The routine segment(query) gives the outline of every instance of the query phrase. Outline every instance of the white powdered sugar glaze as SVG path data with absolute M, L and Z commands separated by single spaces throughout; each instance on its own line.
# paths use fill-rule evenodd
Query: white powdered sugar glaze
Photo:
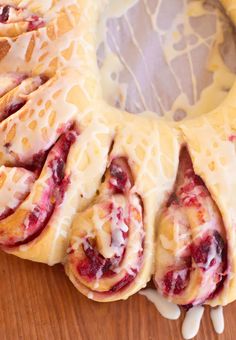
M 204 311 L 204 307 L 200 306 L 196 306 L 198 307 L 194 307 L 188 310 L 185 316 L 185 318 L 182 325 L 182 334 L 184 339 L 191 339 L 196 336 L 199 330 L 200 324 Z
M 155 306 L 161 315 L 166 318 L 171 320 L 175 320 L 179 318 L 181 311 L 180 313 L 180 308 L 176 305 L 170 302 L 158 293 L 156 290 L 152 289 L 146 289 L 141 291 L 140 290 L 139 294 L 144 296 L 155 305 Z
M 90 291 L 87 295 L 88 299 L 93 299 L 93 293 L 91 292 Z
M 223 333 L 224 329 L 224 322 L 223 307 L 221 306 L 219 306 L 215 308 L 211 308 L 210 315 L 215 332 L 219 334 Z

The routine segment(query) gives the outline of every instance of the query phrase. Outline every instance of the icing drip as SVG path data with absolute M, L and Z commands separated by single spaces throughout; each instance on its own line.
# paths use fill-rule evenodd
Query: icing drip
M 149 301 L 153 303 L 160 314 L 165 318 L 171 320 L 176 320 L 180 317 L 181 311 L 178 305 L 174 304 L 161 295 L 154 289 L 146 289 L 140 291 L 139 294 L 145 296 Z M 182 334 L 185 339 L 190 339 L 196 336 L 199 330 L 201 319 L 203 315 L 204 311 L 204 306 L 197 306 L 190 309 L 186 312 L 185 318 L 182 325 Z M 219 306 L 215 308 L 211 308 L 210 312 L 210 316 L 212 321 L 213 327 L 216 333 L 219 334 L 223 333 L 224 329 L 224 324 L 223 307 Z
M 182 334 L 184 339 L 191 339 L 197 335 L 200 325 L 201 320 L 204 312 L 204 307 L 200 306 L 199 306 L 189 309 L 186 313 L 185 318 L 182 325 Z
M 211 308 L 210 315 L 215 332 L 219 334 L 223 333 L 224 329 L 224 322 L 223 307 L 221 306 L 219 306 L 215 308 Z
M 176 305 L 170 302 L 162 296 L 155 290 L 151 289 L 147 289 L 140 291 L 139 294 L 145 296 L 149 301 L 153 302 L 155 306 L 161 315 L 166 318 L 171 320 L 175 320 L 179 318 L 181 311 L 180 313 L 180 308 Z

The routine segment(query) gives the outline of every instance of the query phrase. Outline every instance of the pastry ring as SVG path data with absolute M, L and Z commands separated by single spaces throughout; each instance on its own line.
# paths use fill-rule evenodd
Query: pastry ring
M 234 196 L 236 181 L 234 174 L 236 167 L 236 84 L 231 90 L 227 98 L 217 108 L 203 116 L 179 123 L 172 123 L 142 115 L 134 116 L 111 107 L 103 100 L 97 64 L 95 43 L 97 18 L 104 1 L 83 0 L 55 1 L 24 1 L 14 0 L 0 6 L 0 151 L 0 245 L 3 250 L 23 258 L 50 264 L 63 262 L 68 276 L 80 292 L 97 301 L 111 301 L 127 298 L 145 286 L 153 275 L 158 292 L 179 305 L 224 305 L 236 299 L 236 232 L 236 203 Z M 236 24 L 236 0 L 221 0 L 229 15 Z

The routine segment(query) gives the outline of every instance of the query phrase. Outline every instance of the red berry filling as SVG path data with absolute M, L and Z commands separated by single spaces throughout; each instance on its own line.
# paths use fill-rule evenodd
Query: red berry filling
M 12 209 L 8 208 L 6 209 L 5 209 L 3 213 L 0 214 L 0 220 L 4 219 L 13 213 L 15 211 Z
M 26 30 L 31 31 L 36 30 L 45 26 L 45 22 L 39 17 L 35 15 L 33 15 L 29 20 L 28 29 Z
M 116 273 L 111 269 L 118 266 L 122 259 L 115 257 L 111 259 L 106 259 L 95 249 L 86 241 L 86 245 L 87 246 L 83 245 L 84 253 L 86 254 L 86 258 L 80 262 L 77 266 L 77 270 L 79 274 L 83 277 L 85 277 L 90 280 L 94 280 L 108 277 L 112 277 Z M 137 270 L 133 270 L 133 275 L 128 274 L 111 288 L 107 293 L 113 293 L 119 291 L 133 281 L 133 280 L 137 273 Z
M 101 222 L 101 228 L 107 235 L 105 238 L 105 244 L 101 242 L 99 234 L 90 237 L 82 236 L 82 245 L 76 246 L 74 251 L 73 243 L 69 249 L 69 258 L 71 255 L 71 263 L 75 269 L 75 273 L 83 279 L 82 281 L 87 281 L 89 285 L 95 281 L 94 287 L 99 287 L 99 280 L 104 280 L 102 283 L 103 291 L 95 290 L 98 294 L 113 294 L 127 287 L 136 277 L 142 264 L 143 259 L 144 237 L 142 219 L 142 215 L 143 209 L 141 199 L 136 195 L 131 196 L 125 194 L 129 191 L 132 185 L 132 176 L 129 167 L 125 158 L 120 157 L 113 160 L 109 168 L 104 176 L 104 185 L 106 189 L 104 194 L 102 189 L 98 198 L 98 204 L 102 204 L 95 209 L 101 209 L 101 217 L 104 221 Z M 129 245 L 129 235 L 134 232 L 139 239 L 135 242 L 140 242 L 140 247 L 135 254 L 133 262 L 128 264 L 126 268 L 122 268 L 122 264 L 128 257 L 126 245 Z M 105 292 L 104 287 L 107 283 L 108 286 Z M 104 250 L 108 256 L 102 255 Z M 132 220 L 135 219 L 136 223 Z
M 2 11 L 0 15 L 0 23 L 6 23 L 8 21 L 9 17 L 10 6 L 8 5 L 4 6 L 4 8 L 3 6 Z
M 191 253 L 189 258 L 186 261 L 186 267 L 182 267 L 178 269 L 174 269 L 167 272 L 163 278 L 162 283 L 162 290 L 165 295 L 179 295 L 184 291 L 188 284 L 190 277 L 191 270 L 194 270 L 195 267 L 191 268 L 191 258 L 193 259 L 198 268 L 205 272 L 215 265 L 215 269 L 212 275 L 212 279 L 216 284 L 214 292 L 210 292 L 208 297 L 212 298 L 222 288 L 225 277 L 225 272 L 227 265 L 227 261 L 226 257 L 227 251 L 225 243 L 218 231 L 213 231 L 210 235 L 209 233 L 202 238 L 191 244 L 190 249 Z
M 166 295 L 171 294 L 179 295 L 187 286 L 189 281 L 190 272 L 190 268 L 185 268 L 173 270 L 172 270 L 166 273 L 163 280 L 163 290 Z
M 4 241 L 4 245 L 11 246 L 17 246 L 26 243 L 30 241 L 40 234 L 43 229 L 45 228 L 55 209 L 63 200 L 65 192 L 69 183 L 69 179 L 65 177 L 64 173 L 66 160 L 69 150 L 71 146 L 74 142 L 76 137 L 76 131 L 69 131 L 60 137 L 58 141 L 49 153 L 48 157 L 52 158 L 49 164 L 49 168 L 51 168 L 52 172 L 52 176 L 47 180 L 43 194 L 41 199 L 35 207 L 29 214 L 24 222 L 24 226 L 26 237 L 22 240 L 17 241 L 12 239 L 8 240 L 8 242 Z
M 236 136 L 234 135 L 230 135 L 228 139 L 230 142 L 235 142 L 236 140 Z
M 42 170 L 43 165 L 45 162 L 47 155 L 48 152 L 46 151 L 41 151 L 34 155 L 30 166 L 26 166 L 27 169 L 34 171 L 36 171 L 36 173 L 40 172 L 41 168 Z
M 177 195 L 179 198 L 182 205 L 186 207 L 191 207 L 201 208 L 201 202 L 198 197 L 205 197 L 209 194 L 204 184 L 200 178 L 191 171 L 187 171 L 189 172 L 185 174 L 185 181 L 183 185 L 178 188 Z
M 110 169 L 112 181 L 113 188 L 118 192 L 123 192 L 127 182 L 128 178 L 127 174 L 125 173 L 121 167 L 115 164 L 112 164 Z
M 5 109 L 3 114 L 1 118 L 3 120 L 20 110 L 26 103 L 26 101 L 22 100 L 23 101 L 11 104 Z
M 125 159 L 123 158 L 118 158 L 113 160 L 110 166 L 110 182 L 109 180 L 110 187 L 114 192 L 115 193 L 123 193 L 129 189 L 131 185 L 131 175 L 130 170 Z
M 168 208 L 172 205 L 179 205 L 179 200 L 176 194 L 177 193 L 172 193 L 169 198 L 167 202 L 166 207 Z
M 218 231 L 214 231 L 214 233 L 213 234 L 209 234 L 203 237 L 192 244 L 191 249 L 192 256 L 196 264 L 208 265 L 203 267 L 205 271 L 206 270 L 210 267 L 216 263 L 217 256 L 221 264 L 222 258 L 222 254 L 225 247 L 225 245 L 224 241 Z
M 175 190 L 167 202 L 164 214 L 166 214 L 172 223 L 177 223 L 176 228 L 180 227 L 182 222 L 183 228 L 183 232 L 188 237 L 183 249 L 186 249 L 188 259 L 186 263 L 186 253 L 181 252 L 178 258 L 173 258 L 173 265 L 168 268 L 166 273 L 160 280 L 158 284 L 164 295 L 178 295 L 182 294 L 184 300 L 184 291 L 188 285 L 191 278 L 191 271 L 199 270 L 199 284 L 204 284 L 211 277 L 212 281 L 209 287 L 207 296 L 203 296 L 203 292 L 197 297 L 195 301 L 189 301 L 192 303 L 199 303 L 205 301 L 205 299 L 213 297 L 222 287 L 226 276 L 227 262 L 227 249 L 226 244 L 223 238 L 224 232 L 224 226 L 219 212 L 209 192 L 201 178 L 194 173 L 193 165 L 187 149 L 183 149 L 180 158 L 179 172 L 177 177 Z M 198 225 L 203 228 L 200 236 L 191 240 L 190 236 L 192 223 L 195 230 Z M 178 236 L 181 240 L 182 235 L 180 230 Z M 182 265 L 183 260 L 187 265 Z M 190 232 L 186 232 L 186 227 Z M 176 229 L 177 234 L 179 229 Z M 157 283 L 159 279 L 157 276 Z M 212 229 L 213 225 L 215 229 Z
M 80 275 L 86 277 L 91 280 L 96 279 L 96 277 L 99 273 L 99 276 L 110 275 L 114 273 L 112 272 L 111 274 L 111 269 L 112 263 L 111 259 L 106 259 L 95 249 L 88 243 L 90 242 L 86 242 L 83 246 L 84 252 L 86 256 L 86 258 L 80 262 L 77 266 L 77 269 Z
M 98 278 L 111 276 L 115 274 L 114 269 L 120 264 L 123 259 L 125 251 L 125 244 L 119 244 L 121 251 L 121 255 L 115 255 L 111 258 L 106 259 L 100 254 L 94 246 L 92 246 L 89 240 L 85 240 L 83 244 L 83 250 L 86 258 L 79 262 L 77 269 L 80 275 L 86 277 L 91 280 L 99 276 Z M 123 233 L 124 242 L 127 237 L 129 233 Z M 122 214 L 120 210 L 118 211 Z M 123 218 L 121 217 L 119 221 Z M 109 209 L 110 211 L 110 206 Z M 113 239 L 112 242 L 113 244 Z
M 55 152 L 55 156 L 50 163 L 50 166 L 52 170 L 52 175 L 54 183 L 59 184 L 61 183 L 64 177 L 64 169 L 65 163 L 70 147 L 75 141 L 76 137 L 76 133 L 73 131 L 69 131 L 69 132 L 59 139 L 57 151 Z
M 44 20 L 38 16 L 33 14 L 29 12 L 24 8 L 20 8 L 9 5 L 4 5 L 6 6 L 0 6 L 1 13 L 0 14 L 0 23 L 4 24 L 8 24 L 20 22 L 25 21 L 23 22 L 28 22 L 27 32 L 28 31 L 30 31 L 35 30 L 44 26 L 45 24 Z
M 126 273 L 125 277 L 116 284 L 110 289 L 110 292 L 114 293 L 117 292 L 126 287 L 133 281 L 137 273 L 137 269 L 136 271 L 132 271 L 135 273 L 133 275 L 127 274 Z
M 53 179 L 55 183 L 59 184 L 62 180 L 64 176 L 64 161 L 62 159 L 58 158 L 59 159 L 54 159 L 51 163 L 52 173 Z
M 174 194 L 180 205 L 184 207 L 192 207 L 201 208 L 202 204 L 201 199 L 210 195 L 204 183 L 200 177 L 194 173 L 193 165 L 187 149 L 184 148 L 181 153 L 180 160 L 179 171 L 177 179 L 177 186 Z M 167 207 L 171 204 L 167 205 Z
M 104 258 L 97 250 L 93 248 L 89 242 L 86 242 L 83 246 L 83 248 L 86 258 L 80 261 L 77 266 L 77 270 L 80 276 L 84 277 L 90 280 L 94 280 L 98 279 L 111 277 L 116 275 L 114 269 L 119 266 L 124 256 L 124 251 L 121 257 L 115 256 L 113 258 L 109 259 Z M 123 278 L 110 289 L 107 293 L 112 293 L 117 292 L 124 288 L 133 281 L 137 274 L 137 269 L 131 271 L 134 273 L 132 275 L 127 273 Z M 139 257 L 140 261 L 144 252 L 139 252 Z M 73 254 L 73 252 L 70 253 Z

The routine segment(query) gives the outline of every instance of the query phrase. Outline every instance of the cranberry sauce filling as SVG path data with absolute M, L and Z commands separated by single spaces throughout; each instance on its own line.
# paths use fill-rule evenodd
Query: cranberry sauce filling
M 112 161 L 112 162 L 110 166 L 110 178 L 109 182 L 110 188 L 115 194 L 127 192 L 133 184 L 133 182 L 131 172 L 129 167 L 125 158 L 117 158 Z
M 209 233 L 200 239 L 192 243 L 191 248 L 191 253 L 195 263 L 197 263 L 200 267 L 201 265 L 204 270 L 210 269 L 208 268 L 212 266 L 216 263 L 218 257 L 219 258 L 221 263 L 223 254 L 225 246 L 225 245 L 224 241 L 218 231 L 214 230 L 213 233 Z
M 122 289 L 126 287 L 133 281 L 137 274 L 137 270 L 133 270 L 133 275 L 131 275 L 127 273 L 123 279 L 122 279 L 110 289 L 111 294 L 112 293 L 115 293 L 122 290 Z
M 8 5 L 4 6 L 2 6 L 1 10 L 0 19 L 0 23 L 6 23 L 8 21 L 9 17 L 10 6 Z
M 45 163 L 47 156 L 50 151 L 47 150 L 45 151 L 40 150 L 37 154 L 34 154 L 32 158 L 32 162 L 30 166 L 29 165 L 27 166 L 26 164 L 25 168 L 27 168 L 29 170 L 33 171 L 37 174 L 39 175 L 44 163 Z
M 186 267 L 178 269 L 172 270 L 171 270 L 165 274 L 164 278 L 163 279 L 163 288 L 164 292 L 166 295 L 173 294 L 177 295 L 182 293 L 183 291 L 187 286 L 189 281 L 190 273 L 190 267 Z
M 27 20 L 29 20 L 28 27 L 27 31 L 29 32 L 30 31 L 36 30 L 45 26 L 45 23 L 43 19 L 35 15 L 33 15 Z
M 3 218 L 4 219 L 10 215 L 14 212 L 14 210 L 10 208 L 6 208 L 0 215 L 0 222 Z
M 210 194 L 201 178 L 194 173 L 192 162 L 187 150 L 185 148 L 180 155 L 180 164 L 174 192 L 170 197 L 166 205 L 167 213 L 180 212 L 187 215 L 184 218 L 184 222 L 187 218 L 188 223 L 193 223 L 188 219 L 189 213 L 194 221 L 199 223 L 199 227 L 205 225 L 201 235 L 193 239 L 187 246 L 187 252 L 183 253 L 182 257 L 178 257 L 177 264 L 169 267 L 160 284 L 163 295 L 181 295 L 187 287 L 191 278 L 191 272 L 197 269 L 201 271 L 203 277 L 207 278 L 211 277 L 213 284 L 209 285 L 209 291 L 207 296 L 203 298 L 199 296 L 199 301 L 203 302 L 208 298 L 214 296 L 222 286 L 226 276 L 227 262 L 227 247 L 223 237 L 222 220 L 218 210 L 211 198 Z M 194 304 L 194 300 L 190 302 Z M 219 232 L 222 231 L 222 235 Z
M 65 177 L 65 166 L 68 154 L 71 146 L 75 141 L 77 133 L 72 130 L 70 130 L 60 137 L 56 144 L 52 148 L 47 157 L 45 166 L 47 166 L 51 171 L 51 175 L 45 184 L 40 200 L 34 208 L 28 215 L 24 222 L 24 238 L 19 240 L 9 240 L 9 242 L 3 244 L 9 246 L 17 246 L 29 242 L 39 235 L 46 226 L 56 207 L 62 203 L 65 192 L 70 181 L 68 177 Z
M 103 278 L 111 277 L 117 274 L 111 269 L 113 269 L 118 266 L 122 258 L 114 257 L 110 259 L 106 259 L 95 249 L 87 242 L 83 247 L 84 253 L 86 254 L 86 258 L 80 262 L 77 266 L 77 271 L 82 277 L 86 277 L 90 281 L 96 280 L 98 273 Z M 114 285 L 112 287 L 107 293 L 114 293 L 119 291 L 124 288 L 128 285 L 133 281 L 137 274 L 137 270 L 135 268 L 132 275 L 127 273 L 125 275 L 121 280 Z
M 114 277 L 116 274 L 114 269 L 117 268 L 122 261 L 125 254 L 125 249 L 121 257 L 117 256 L 110 258 L 106 259 L 94 248 L 91 245 L 87 240 L 83 246 L 83 250 L 86 256 L 86 257 L 77 264 L 77 270 L 80 275 L 90 281 L 92 281 L 101 278 L 105 278 Z M 132 274 L 126 273 L 124 277 L 118 282 L 109 289 L 106 293 L 114 293 L 119 291 L 124 288 L 128 285 L 134 280 L 138 273 L 137 269 L 132 269 Z M 138 252 L 140 263 L 143 255 L 143 251 Z
M 44 165 L 47 157 L 50 152 L 54 147 L 56 141 L 52 140 L 51 143 L 54 143 L 49 147 L 51 148 L 47 149 L 41 150 L 27 158 L 23 160 L 19 160 L 19 158 L 15 157 L 14 166 L 21 167 L 27 170 L 34 172 L 36 176 L 39 176 Z M 73 122 L 69 121 L 71 122 L 64 124 L 63 123 L 61 127 L 57 129 L 57 137 L 59 134 L 59 136 L 63 135 L 68 131 L 75 131 L 76 134 L 79 134 L 79 131 Z M 11 150 L 12 144 L 10 143 L 5 143 L 4 146 L 9 154 L 11 153 L 14 154 L 14 150 Z
M 83 245 L 83 249 L 86 256 L 86 258 L 79 263 L 77 267 L 78 272 L 81 276 L 86 277 L 90 280 L 92 280 L 96 279 L 96 276 L 98 272 L 104 277 L 105 276 L 109 276 L 115 273 L 111 272 L 112 263 L 112 259 L 106 259 L 94 248 L 91 245 L 87 240 Z
M 201 198 L 210 197 L 210 194 L 201 178 L 194 173 L 193 165 L 187 149 L 183 149 L 180 156 L 180 160 L 179 171 L 177 181 L 179 184 L 176 189 L 176 196 L 181 206 L 186 207 L 192 207 L 201 208 Z
M 202 237 L 191 243 L 190 247 L 190 257 L 181 260 L 186 264 L 180 267 L 181 268 L 176 268 L 167 272 L 163 278 L 162 287 L 163 293 L 166 295 L 177 295 L 182 294 L 189 282 L 191 271 L 195 269 L 191 267 L 191 258 L 193 259 L 198 268 L 200 268 L 204 272 L 208 271 L 211 267 L 215 266 L 214 272 L 212 274 L 212 279 L 216 283 L 216 287 L 214 292 L 211 292 L 208 296 L 213 296 L 216 289 L 217 291 L 225 278 L 226 262 L 226 248 L 225 243 L 218 231 L 214 230 L 214 231 L 205 233 Z
M 24 101 L 23 99 L 22 101 L 10 104 L 4 111 L 1 116 L 1 120 L 3 120 L 12 115 L 21 109 L 26 103 L 25 99 Z
M 77 270 L 81 276 L 85 277 L 89 280 L 93 280 L 97 278 L 97 276 L 105 278 L 106 277 L 110 277 L 116 275 L 115 270 L 121 263 L 124 257 L 125 251 L 125 246 L 128 236 L 128 232 L 121 229 L 119 233 L 118 239 L 114 236 L 111 230 L 112 235 L 111 240 L 111 246 L 116 245 L 114 246 L 119 247 L 119 255 L 117 252 L 112 258 L 106 258 L 100 254 L 96 248 L 95 242 L 92 243 L 88 238 L 83 243 L 83 250 L 85 257 L 77 266 Z M 122 206 L 115 209 L 112 203 L 108 205 L 108 214 L 111 220 L 114 219 L 111 223 L 115 223 L 119 225 L 124 224 L 128 225 L 127 218 L 124 218 L 124 212 Z
M 215 289 L 207 295 L 205 299 L 211 299 L 215 297 L 220 291 L 223 287 L 225 281 L 227 277 L 227 247 L 225 242 L 218 231 L 214 230 L 212 232 L 208 232 L 207 234 L 202 236 L 200 240 L 193 242 L 191 246 L 191 253 L 195 263 L 204 271 L 215 269 L 211 276 L 215 283 Z
M 79 275 L 89 282 L 101 279 L 116 277 L 119 268 L 124 260 L 127 251 L 126 247 L 130 231 L 131 218 L 142 218 L 143 209 L 141 199 L 138 197 L 138 201 L 142 208 L 141 212 L 127 200 L 129 205 L 127 209 L 118 203 L 118 205 L 109 200 L 106 205 L 107 213 L 108 214 L 111 227 L 110 233 L 111 233 L 111 246 L 113 250 L 113 254 L 110 258 L 106 258 L 96 249 L 96 239 L 85 238 L 80 249 L 83 253 L 82 259 L 80 258 L 76 265 L 76 269 Z M 109 195 L 116 197 L 116 195 L 126 195 L 133 184 L 133 180 L 130 168 L 127 163 L 126 159 L 121 157 L 113 160 L 105 176 L 105 185 L 108 185 L 109 190 Z M 134 267 L 129 268 L 129 272 L 124 273 L 124 276 L 104 293 L 109 294 L 117 292 L 125 288 L 134 280 L 138 273 L 137 267 L 141 265 L 143 258 L 144 238 L 140 242 L 142 243 L 142 247 L 138 253 Z M 71 252 L 72 256 L 77 256 L 72 252 Z
M 45 26 L 45 23 L 43 19 L 38 16 L 33 14 L 29 12 L 24 8 L 19 8 L 14 6 L 8 5 L 0 5 L 0 23 L 5 24 L 9 24 L 13 23 L 22 22 L 23 21 L 28 23 L 27 31 L 30 31 L 35 30 L 44 26 Z

